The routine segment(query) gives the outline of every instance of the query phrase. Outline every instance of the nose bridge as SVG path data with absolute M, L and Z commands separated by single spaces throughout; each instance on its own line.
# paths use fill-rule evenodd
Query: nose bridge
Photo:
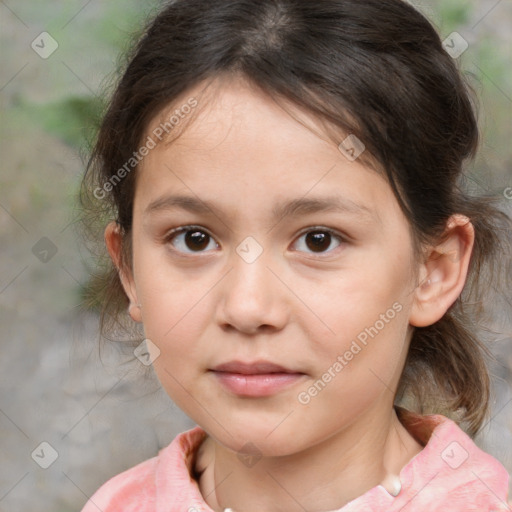
M 272 259 L 272 250 L 267 250 L 252 237 L 247 237 L 236 248 L 231 257 L 230 266 L 231 270 L 225 280 L 223 289 L 221 321 L 230 324 L 240 330 L 253 331 L 262 325 L 267 325 L 280 328 L 285 320 L 286 305 L 282 293 L 279 289 L 279 282 L 268 267 L 272 268 L 276 266 Z
M 267 267 L 272 265 L 271 259 L 271 251 L 265 248 L 253 237 L 247 237 L 236 247 L 231 259 L 231 264 L 233 268 L 231 274 L 230 293 L 236 294 L 238 300 L 255 301 L 261 303 L 268 294 L 269 289 L 272 285 L 269 281 L 272 276 L 272 274 Z

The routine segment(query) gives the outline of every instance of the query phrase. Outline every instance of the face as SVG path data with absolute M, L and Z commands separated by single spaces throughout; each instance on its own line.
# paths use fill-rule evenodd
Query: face
M 133 279 L 125 287 L 134 302 L 140 303 L 145 335 L 161 350 L 153 365 L 161 384 L 176 403 L 223 446 L 236 450 L 251 441 L 263 454 L 286 455 L 299 452 L 338 433 L 384 403 L 390 409 L 407 350 L 413 278 L 412 244 L 408 223 L 386 181 L 375 171 L 347 158 L 333 142 L 303 125 L 263 94 L 241 84 L 225 83 L 199 110 L 196 117 L 170 145 L 159 144 L 144 159 L 137 178 L 133 222 Z M 154 131 L 161 119 L 154 120 L 147 133 Z M 304 113 L 301 118 L 318 127 Z

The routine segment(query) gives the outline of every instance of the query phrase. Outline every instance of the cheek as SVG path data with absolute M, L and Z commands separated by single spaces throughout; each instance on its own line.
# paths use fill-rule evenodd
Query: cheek
M 375 315 L 371 314 L 353 319 L 348 314 L 344 322 L 337 323 L 339 330 L 337 336 L 332 337 L 332 342 L 320 344 L 314 351 L 317 357 L 316 364 L 317 372 L 303 388 L 299 390 L 300 394 L 296 397 L 300 409 L 305 416 L 315 418 L 316 429 L 300 431 L 300 435 L 322 437 L 333 428 L 348 424 L 374 404 L 381 400 L 392 401 L 397 383 L 401 373 L 407 350 L 407 312 L 397 301 L 394 307 L 383 310 L 385 320 L 374 320 Z
M 407 328 L 408 324 L 406 310 L 400 302 L 396 301 L 388 306 L 385 301 L 382 309 L 376 305 L 371 309 L 355 313 L 351 310 L 338 316 L 338 322 L 334 324 L 335 334 L 319 340 L 316 347 L 312 347 L 317 356 L 316 375 L 324 380 L 330 380 L 326 373 L 335 374 L 337 384 L 342 393 L 364 389 L 373 382 L 380 387 L 391 384 L 399 374 L 407 351 Z M 379 379 L 383 384 L 378 384 Z
M 184 270 L 175 268 L 170 263 L 169 256 L 163 248 L 157 247 L 142 247 L 146 244 L 152 244 L 143 238 L 134 249 L 134 272 L 136 277 L 138 298 L 143 305 L 143 322 L 147 336 L 152 335 L 157 339 L 163 339 L 182 327 L 184 323 L 190 322 L 190 317 L 197 316 L 198 306 L 207 289 L 207 284 L 189 269 Z
M 200 349 L 197 345 L 197 341 L 204 331 L 206 324 L 211 317 L 209 302 L 205 296 L 205 291 L 211 289 L 213 285 L 189 275 L 185 272 L 173 270 L 163 257 L 151 258 L 150 254 L 143 254 L 135 264 L 135 270 L 138 281 L 137 291 L 140 301 L 143 305 L 142 316 L 145 336 L 156 344 L 160 351 L 160 355 L 155 364 L 155 371 L 159 365 L 161 370 L 166 369 L 174 374 L 182 366 L 191 366 L 200 354 Z
M 386 264 L 381 257 L 380 262 L 367 257 L 367 261 L 343 270 L 333 279 L 326 279 L 319 288 L 317 293 L 312 293 L 311 289 L 302 292 L 308 299 L 307 303 L 310 309 L 317 317 L 316 322 L 309 320 L 310 326 L 328 327 L 328 335 L 323 339 L 332 339 L 335 344 L 342 340 L 349 341 L 355 338 L 366 329 L 375 326 L 379 332 L 384 330 L 389 331 L 389 325 L 396 324 L 395 318 L 400 311 L 407 309 L 406 305 L 409 301 L 408 294 L 408 279 L 404 273 L 408 270 L 407 262 L 397 262 L 396 265 Z
M 311 311 L 319 312 L 320 321 L 309 316 L 304 321 L 315 327 L 310 337 L 317 360 L 316 368 L 320 378 L 329 368 L 336 374 L 331 391 L 350 401 L 351 393 L 360 393 L 364 389 L 370 394 L 383 391 L 386 386 L 393 384 L 400 375 L 408 346 L 407 341 L 408 313 L 410 306 L 410 263 L 405 246 L 394 253 L 371 252 L 359 258 L 356 264 L 340 273 L 335 280 L 326 281 L 318 295 L 309 294 Z M 344 369 L 336 373 L 333 366 L 337 362 L 336 369 Z
M 178 361 L 183 364 L 188 359 L 193 360 L 199 348 L 196 343 L 205 328 L 205 323 L 212 315 L 206 310 L 208 302 L 202 302 L 201 298 L 204 293 L 204 287 L 202 293 L 194 293 L 193 289 L 189 294 L 177 293 L 170 290 L 160 292 L 152 289 L 154 293 L 144 301 L 143 322 L 146 337 L 155 341 L 161 351 L 162 359 L 167 362 Z
M 204 348 L 197 344 L 204 331 L 204 320 L 209 317 L 200 300 L 202 294 L 195 294 L 187 298 L 186 294 L 176 294 L 168 291 L 164 293 L 155 293 L 154 298 L 147 300 L 147 309 L 143 317 L 145 335 L 157 345 L 160 351 L 159 355 L 153 362 L 154 371 L 164 389 L 178 407 L 191 417 L 196 417 L 198 410 L 193 407 L 194 403 L 190 396 L 200 396 L 197 386 L 197 380 L 204 366 Z

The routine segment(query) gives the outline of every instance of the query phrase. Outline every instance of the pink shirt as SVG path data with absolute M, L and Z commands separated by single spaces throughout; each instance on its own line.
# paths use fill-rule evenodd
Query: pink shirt
M 470 438 L 452 421 L 441 415 L 420 416 L 402 409 L 401 421 L 410 433 L 425 447 L 404 466 L 400 473 L 402 488 L 398 496 L 393 497 L 380 485 L 373 488 L 335 512 L 475 512 L 512 511 L 507 505 L 508 474 L 505 469 L 495 458 L 479 449 Z M 199 426 L 178 435 L 167 447 L 161 449 L 157 455 L 111 478 L 89 499 L 81 512 L 212 512 L 211 508 L 206 504 L 192 475 L 195 454 L 206 434 Z

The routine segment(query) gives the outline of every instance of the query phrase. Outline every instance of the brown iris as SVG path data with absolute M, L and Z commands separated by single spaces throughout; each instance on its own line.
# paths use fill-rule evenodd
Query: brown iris
M 321 252 L 329 248 L 331 241 L 331 235 L 328 233 L 320 231 L 311 232 L 306 235 L 306 244 L 311 251 L 317 252 Z
M 209 239 L 209 235 L 201 231 L 190 230 L 186 232 L 185 238 L 185 242 L 187 246 L 190 250 L 194 250 L 200 251 L 204 249 L 208 246 Z

